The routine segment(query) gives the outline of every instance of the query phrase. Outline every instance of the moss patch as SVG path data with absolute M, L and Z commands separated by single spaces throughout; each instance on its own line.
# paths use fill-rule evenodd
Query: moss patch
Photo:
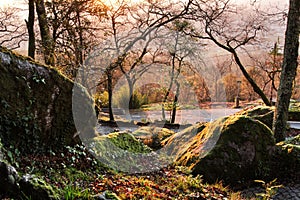
M 175 160 L 179 158 L 185 151 L 189 143 L 194 140 L 194 137 L 204 129 L 208 124 L 209 123 L 198 123 L 181 131 L 162 141 L 162 145 L 165 147 L 163 149 L 164 153 Z
M 97 137 L 92 139 L 86 143 L 91 151 L 103 164 L 107 165 L 107 167 L 120 171 L 132 173 L 140 173 L 152 170 L 160 164 L 159 156 L 152 151 L 152 149 L 145 145 L 141 142 L 136 139 L 132 134 L 124 132 L 117 132 L 106 135 Z
M 245 109 L 235 114 L 236 115 L 247 116 L 255 119 L 260 121 L 265 124 L 271 129 L 272 129 L 274 114 L 275 107 L 261 106 L 255 106 L 257 107 L 253 107 Z
M 24 176 L 20 182 L 20 186 L 21 194 L 26 198 L 36 200 L 43 199 L 47 200 L 54 199 L 59 199 L 59 194 L 54 190 L 52 186 L 48 184 L 43 180 L 39 178 L 33 176 L 27 175 L 29 176 Z

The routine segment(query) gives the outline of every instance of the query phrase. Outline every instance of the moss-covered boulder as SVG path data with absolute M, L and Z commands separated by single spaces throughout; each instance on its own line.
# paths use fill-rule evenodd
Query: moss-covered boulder
M 96 137 L 85 142 L 85 143 L 93 154 L 95 155 L 95 157 L 108 167 L 118 171 L 133 173 L 140 173 L 148 171 L 152 171 L 156 166 L 153 165 L 159 164 L 158 156 L 152 150 L 152 149 L 145 145 L 134 137 L 132 134 L 125 132 L 117 132 L 106 135 Z
M 171 136 L 175 133 L 169 129 L 156 127 L 148 126 L 143 126 L 145 127 L 141 127 L 132 133 L 133 136 L 140 140 L 145 144 L 151 148 L 155 150 L 160 149 L 163 145 L 162 146 L 162 141 Z
M 74 88 L 80 88 L 80 90 L 76 90 L 78 95 L 82 101 L 80 105 L 85 109 L 85 112 L 93 110 L 93 101 L 86 93 L 82 87 L 74 83 L 56 70 L 50 67 L 40 64 L 29 58 L 18 55 L 0 46 L 0 137 L 5 146 L 13 145 L 22 152 L 31 151 L 42 150 L 46 148 L 58 149 L 66 145 L 72 145 L 80 142 L 79 137 L 73 137 L 76 132 L 72 110 L 72 96 Z
M 42 199 L 45 200 L 60 199 L 60 197 L 58 193 L 54 190 L 54 188 L 43 180 L 37 177 L 29 175 L 24 175 L 20 181 L 19 182 L 20 189 L 21 193 L 21 197 L 22 196 L 26 198 L 34 200 L 38 200 Z
M 40 200 L 41 199 L 49 200 L 54 199 L 59 199 L 59 196 L 54 190 L 51 186 L 41 179 L 30 175 L 25 175 L 21 178 L 15 168 L 6 162 L 0 162 L 0 186 L 1 184 L 0 191 L 0 197 L 1 199 L 5 198 L 24 199 Z
M 286 139 L 285 141 L 280 142 L 276 144 L 277 149 L 273 157 L 272 168 L 272 176 L 280 179 L 289 180 L 290 182 L 295 181 L 299 181 L 300 179 L 300 135 L 294 137 Z
M 256 106 L 254 107 L 250 107 L 240 111 L 241 112 L 238 112 L 234 115 L 238 115 L 247 116 L 253 118 L 260 121 L 265 124 L 271 129 L 272 129 L 274 114 L 275 107 L 263 106 Z
M 175 160 L 179 158 L 185 151 L 188 144 L 193 140 L 195 136 L 203 130 L 208 124 L 209 123 L 198 123 L 196 124 L 176 133 L 162 141 L 162 143 L 164 154 L 174 159 Z
M 271 130 L 264 124 L 259 121 L 246 116 L 229 116 L 231 117 L 222 118 L 213 122 L 194 137 L 184 148 L 184 152 L 180 152 L 180 157 L 177 158 L 177 164 L 186 165 L 191 169 L 193 174 L 201 174 L 206 181 L 210 182 L 214 182 L 218 180 L 222 180 L 227 184 L 238 184 L 257 179 L 262 179 L 269 175 L 270 160 L 275 147 L 275 140 Z

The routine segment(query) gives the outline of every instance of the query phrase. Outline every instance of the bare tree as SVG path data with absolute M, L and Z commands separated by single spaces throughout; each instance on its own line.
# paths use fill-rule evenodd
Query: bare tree
M 107 77 L 107 87 L 109 99 L 109 112 L 110 120 L 114 122 L 114 118 L 112 110 L 113 80 L 114 70 L 123 68 L 123 72 L 130 84 L 132 80 L 131 75 L 135 67 L 147 53 L 147 41 L 151 41 L 152 35 L 156 31 L 167 24 L 179 18 L 187 13 L 190 3 L 190 1 L 182 5 L 171 11 L 171 5 L 167 6 L 169 10 L 165 10 L 163 14 L 159 11 L 163 10 L 160 6 L 159 2 L 144 2 L 142 6 L 132 7 L 124 1 L 119 1 L 112 6 L 108 12 L 107 26 L 104 30 L 104 36 L 111 36 L 112 45 L 106 49 L 115 53 L 116 57 L 106 68 L 105 72 Z M 146 41 L 143 46 L 142 51 L 140 51 L 139 55 L 127 70 L 123 67 L 128 55 L 138 43 L 142 42 Z
M 225 0 L 205 1 L 202 0 L 198 1 L 193 1 L 190 11 L 190 14 L 185 17 L 193 21 L 195 25 L 193 29 L 185 33 L 193 37 L 201 39 L 210 40 L 219 47 L 231 53 L 237 65 L 246 79 L 250 84 L 255 92 L 260 96 L 266 105 L 272 105 L 264 93 L 249 74 L 246 69 L 239 56 L 238 50 L 255 41 L 259 33 L 264 30 L 263 21 L 265 18 L 259 13 L 254 11 L 250 16 L 250 14 L 246 16 L 247 12 L 238 11 L 239 8 L 230 5 L 230 0 Z
M 184 30 L 188 28 L 190 24 L 186 21 L 176 20 L 168 25 L 167 25 L 169 33 L 165 35 L 164 42 L 164 49 L 167 51 L 165 60 L 165 64 L 171 68 L 169 76 L 170 76 L 169 85 L 163 98 L 162 103 L 162 119 L 166 121 L 165 110 L 165 104 L 166 104 L 172 89 L 176 90 L 175 91 L 173 97 L 171 108 L 172 112 L 171 113 L 170 123 L 175 123 L 177 107 L 178 105 L 178 101 L 180 93 L 180 88 L 181 84 L 180 83 L 179 76 L 182 75 L 183 68 L 187 65 L 190 67 L 188 64 L 188 60 L 195 57 L 194 52 L 196 51 L 197 47 L 201 46 L 198 42 L 196 45 L 195 41 L 191 41 L 183 32 Z
M 14 50 L 12 49 L 17 49 L 21 47 L 21 43 L 27 41 L 27 35 L 25 23 L 23 24 L 21 23 L 22 21 L 19 16 L 20 9 L 12 7 L 2 7 L 4 8 L 0 8 L 0 45 L 8 48 Z
M 94 0 L 77 0 L 73 1 L 63 0 L 54 0 L 46 2 L 47 18 L 50 30 L 53 40 L 53 46 L 56 60 L 55 61 L 55 65 L 61 69 L 68 77 L 72 79 L 76 76 L 77 70 L 83 64 L 86 57 L 90 52 L 99 42 L 97 36 L 98 27 L 97 23 L 101 23 L 101 19 L 105 14 L 105 6 L 102 4 Z
M 269 95 L 270 102 L 273 102 L 273 98 L 277 96 L 278 87 L 280 78 L 281 71 L 282 61 L 283 56 L 282 55 L 279 51 L 277 42 L 275 42 L 272 51 L 266 54 L 262 54 L 261 57 L 263 58 L 257 58 L 259 59 L 254 58 L 254 61 L 257 66 L 260 70 L 258 72 L 262 77 L 263 75 L 263 81 L 262 90 L 268 95 Z
M 289 105 L 292 92 L 293 84 L 296 75 L 298 63 L 297 61 L 298 57 L 299 44 L 300 22 L 300 0 L 290 0 L 288 18 L 286 31 L 285 35 L 284 56 L 282 70 L 278 92 L 277 103 L 275 112 L 273 129 L 275 137 L 277 142 L 285 140 Z

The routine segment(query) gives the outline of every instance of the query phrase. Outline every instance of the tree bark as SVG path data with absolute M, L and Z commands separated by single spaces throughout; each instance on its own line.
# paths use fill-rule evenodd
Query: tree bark
M 236 63 L 242 72 L 242 73 L 246 79 L 250 84 L 252 87 L 254 92 L 258 94 L 262 99 L 266 106 L 271 106 L 271 102 L 269 101 L 267 97 L 264 93 L 256 83 L 251 77 L 240 60 L 235 50 L 231 50 L 233 51 L 230 51 L 233 55 Z
M 172 114 L 170 123 L 173 124 L 175 123 L 177 109 L 178 99 L 180 92 L 180 85 L 177 79 L 176 80 L 175 82 L 176 86 L 176 93 L 174 97 L 172 109 Z
M 45 63 L 48 65 L 50 65 L 54 66 L 55 63 L 54 54 L 53 40 L 51 36 L 48 24 L 47 16 L 46 15 L 46 11 L 45 7 L 44 0 L 35 0 L 36 8 L 36 10 L 38 17 L 40 32 L 42 41 L 42 45 L 43 49 Z
M 109 117 L 111 122 L 115 122 L 112 108 L 112 101 L 113 91 L 113 87 L 112 78 L 113 80 L 112 71 L 114 69 L 107 69 L 106 71 L 107 79 L 107 83 L 108 97 L 109 95 L 108 100 Z
M 35 47 L 36 49 L 35 42 L 34 24 L 35 13 L 34 12 L 34 0 L 29 0 L 28 4 L 29 8 L 28 22 L 27 19 L 26 21 L 25 19 L 28 31 L 29 38 L 28 47 L 28 56 L 34 59 L 35 57 Z
M 287 26 L 285 35 L 284 56 L 282 70 L 278 92 L 276 110 L 275 110 L 273 130 L 277 142 L 285 140 L 286 134 L 286 129 L 288 117 L 288 112 L 290 100 L 292 92 L 293 82 L 295 78 L 297 69 L 298 61 L 297 63 L 298 55 L 299 44 L 300 16 L 300 0 L 290 0 L 289 10 L 288 17 Z

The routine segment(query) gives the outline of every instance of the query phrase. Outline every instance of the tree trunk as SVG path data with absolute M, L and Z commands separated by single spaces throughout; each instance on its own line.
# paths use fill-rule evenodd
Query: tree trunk
M 180 92 L 180 85 L 178 81 L 177 82 L 177 78 L 175 82 L 176 84 L 176 88 L 177 86 L 176 92 L 173 103 L 172 110 L 172 115 L 170 123 L 172 124 L 175 123 L 177 109 L 178 99 Z
M 42 45 L 43 49 L 45 63 L 48 65 L 50 65 L 54 66 L 55 62 L 54 61 L 54 53 L 53 40 L 50 34 L 50 30 L 49 30 L 45 7 L 44 0 L 35 0 L 36 6 L 36 10 L 38 17 L 40 32 L 42 41 Z
M 109 115 L 110 121 L 114 122 L 114 117 L 112 109 L 112 96 L 113 90 L 112 75 L 112 71 L 111 69 L 107 69 L 106 71 L 107 77 L 107 85 L 108 89 L 107 87 L 108 93 L 108 103 Z
M 162 104 L 162 119 L 165 120 L 166 120 L 165 112 L 165 108 L 164 108 L 166 104 L 168 97 L 170 94 L 171 90 L 173 86 L 174 78 L 174 66 L 172 69 L 172 73 L 170 83 L 165 95 L 164 96 Z
M 25 19 L 28 31 L 29 38 L 28 49 L 28 56 L 34 59 L 35 57 L 35 41 L 34 24 L 34 20 L 35 16 L 34 11 L 34 0 L 29 0 L 28 4 L 29 8 L 28 22 L 27 19 L 26 21 Z
M 285 140 L 289 105 L 292 92 L 293 81 L 294 81 L 296 74 L 298 62 L 297 63 L 298 55 L 299 44 L 300 16 L 300 0 L 290 0 L 287 26 L 285 36 L 284 57 L 280 82 L 277 99 L 277 103 L 274 118 L 274 122 L 273 129 L 275 137 L 277 142 Z
M 239 58 L 235 50 L 234 50 L 230 52 L 233 54 L 235 61 L 239 67 L 247 81 L 249 82 L 253 89 L 255 93 L 257 93 L 262 99 L 266 106 L 271 106 L 271 102 L 269 101 L 267 97 L 264 93 L 256 83 L 251 77 L 244 67 Z

